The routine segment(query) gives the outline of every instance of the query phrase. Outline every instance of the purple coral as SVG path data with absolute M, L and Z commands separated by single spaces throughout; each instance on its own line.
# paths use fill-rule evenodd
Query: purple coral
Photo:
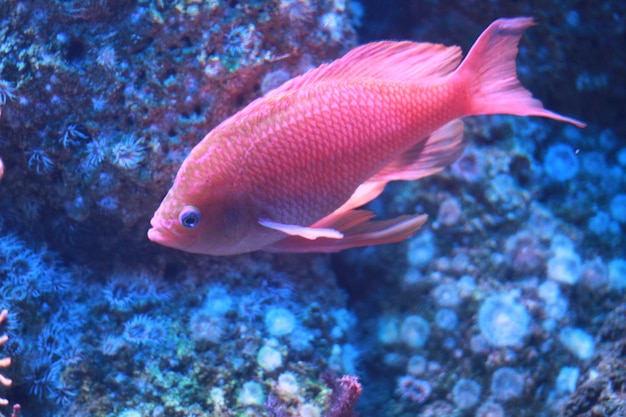
M 507 238 L 505 245 L 505 253 L 509 263 L 514 272 L 521 275 L 537 273 L 541 272 L 545 267 L 545 250 L 541 245 L 538 239 L 528 231 L 521 231 Z
M 265 404 L 265 407 L 268 412 L 270 417 L 290 417 L 291 415 L 289 412 L 287 404 L 277 396 L 270 394 Z
M 453 226 L 459 223 L 461 219 L 462 215 L 462 208 L 460 202 L 456 198 L 449 196 L 442 201 L 438 211 L 437 222 L 445 226 Z
M 475 183 L 482 179 L 484 175 L 483 169 L 484 162 L 482 156 L 475 150 L 469 147 L 464 153 L 451 167 L 452 173 L 457 177 L 464 180 L 469 183 Z
M 328 386 L 332 389 L 332 393 L 330 397 L 330 406 L 328 412 L 324 417 L 358 417 L 358 415 L 354 410 L 355 405 L 360 396 L 362 389 L 357 377 L 346 375 L 339 379 L 334 379 L 330 373 L 324 373 L 321 377 Z
M 412 376 L 406 375 L 398 378 L 396 392 L 403 399 L 416 404 L 421 404 L 427 401 L 432 391 L 432 387 L 428 381 L 416 378 Z

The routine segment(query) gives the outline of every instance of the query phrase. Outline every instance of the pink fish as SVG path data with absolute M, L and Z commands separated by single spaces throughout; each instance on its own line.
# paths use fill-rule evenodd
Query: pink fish
M 463 61 L 460 48 L 428 43 L 383 41 L 357 47 L 340 59 L 311 70 L 254 101 L 211 131 L 191 152 L 182 165 L 169 192 L 152 218 L 148 239 L 163 245 L 194 253 L 217 255 L 229 255 L 261 250 L 281 252 L 333 252 L 349 248 L 401 241 L 417 231 L 426 221 L 426 215 L 407 215 L 392 219 L 373 221 L 373 212 L 357 208 L 377 197 L 389 181 L 418 179 L 436 173 L 455 161 L 463 150 L 463 117 L 484 114 L 503 114 L 546 117 L 584 127 L 583 123 L 547 110 L 517 81 L 515 61 L 518 43 L 525 29 L 533 24 L 532 18 L 498 19 L 484 31 Z

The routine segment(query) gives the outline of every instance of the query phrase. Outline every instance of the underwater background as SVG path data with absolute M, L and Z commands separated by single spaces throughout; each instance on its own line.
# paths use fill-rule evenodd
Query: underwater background
M 0 330 L 8 336 L 0 354 L 13 360 L 1 373 L 14 381 L 0 396 L 21 405 L 21 416 L 266 416 L 270 417 L 425 416 L 626 416 L 626 175 L 626 91 L 626 3 L 618 1 L 513 1 L 189 0 L 0 0 L 0 308 L 10 311 Z M 210 129 L 260 95 L 315 66 L 339 57 L 355 46 L 372 40 L 403 39 L 460 45 L 466 53 L 481 31 L 498 17 L 533 16 L 538 23 L 523 35 L 517 63 L 521 82 L 551 110 L 585 121 L 586 129 L 538 118 L 496 116 L 465 118 L 467 149 L 458 161 L 441 173 L 416 182 L 393 183 L 370 207 L 384 218 L 418 212 L 429 214 L 427 226 L 405 242 L 326 255 L 250 254 L 222 258 L 192 255 L 157 246 L 145 238 L 150 219 L 189 151 Z

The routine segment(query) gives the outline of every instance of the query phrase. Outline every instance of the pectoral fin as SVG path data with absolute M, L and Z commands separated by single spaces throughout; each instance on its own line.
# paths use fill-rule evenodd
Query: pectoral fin
M 279 231 L 291 236 L 297 236 L 309 240 L 314 240 L 319 238 L 342 239 L 344 234 L 332 228 L 321 228 L 305 227 L 297 225 L 284 224 L 272 221 L 268 219 L 259 219 L 259 224 L 265 227 Z

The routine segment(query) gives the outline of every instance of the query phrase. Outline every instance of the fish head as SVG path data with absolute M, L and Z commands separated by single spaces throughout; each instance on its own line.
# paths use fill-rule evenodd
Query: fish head
M 148 238 L 152 241 L 161 245 L 193 253 L 212 255 L 228 255 L 242 252 L 241 245 L 250 232 L 251 226 L 256 226 L 256 218 L 250 208 L 232 193 L 230 187 L 208 187 L 200 192 L 185 189 L 185 187 L 174 185 L 170 190 L 153 216 L 150 222 L 152 227 L 148 230 Z

